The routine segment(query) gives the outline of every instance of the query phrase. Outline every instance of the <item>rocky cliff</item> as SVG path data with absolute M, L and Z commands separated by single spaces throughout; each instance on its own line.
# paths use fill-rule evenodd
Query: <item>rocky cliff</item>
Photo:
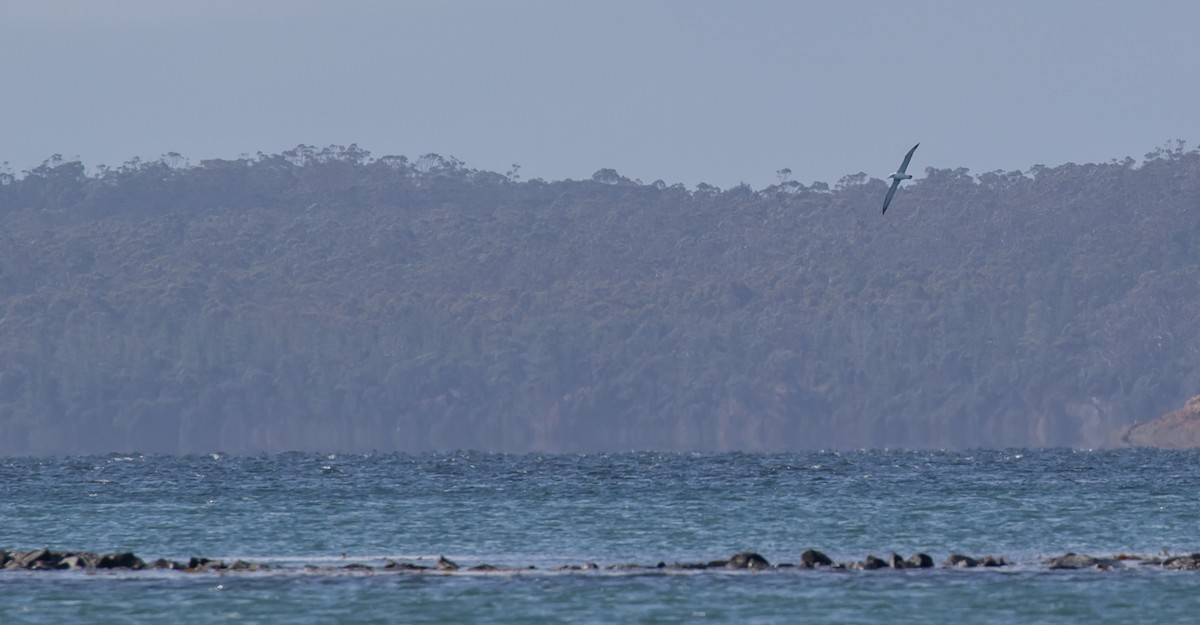
M 1155 447 L 1173 449 L 1188 449 L 1200 447 L 1200 394 L 1187 401 L 1183 407 L 1153 420 L 1132 425 L 1121 431 L 1119 435 L 1119 442 L 1125 445 L 1139 447 Z

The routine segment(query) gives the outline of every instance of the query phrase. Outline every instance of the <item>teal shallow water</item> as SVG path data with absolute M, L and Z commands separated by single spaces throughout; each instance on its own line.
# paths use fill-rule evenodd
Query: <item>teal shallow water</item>
M 0 592 L 5 598 L 5 623 L 148 623 L 168 620 L 186 623 L 615 623 L 878 623 L 882 618 L 962 623 L 1145 623 L 1195 623 L 1197 581 L 1194 574 L 1155 572 L 1108 574 L 1092 571 L 1039 573 L 937 571 L 922 572 L 724 574 L 600 576 L 580 575 L 441 577 L 380 575 L 338 577 L 334 576 L 176 575 L 169 578 L 88 578 L 70 573 L 0 580 Z
M 5 622 L 152 622 L 169 613 L 180 622 L 664 622 L 872 622 L 886 615 L 963 622 L 1140 622 L 1192 622 L 1200 601 L 1200 574 L 1146 569 L 1116 572 L 1045 570 L 1038 559 L 1071 551 L 1100 555 L 1199 551 L 1200 453 L 1139 450 L 1084 452 L 1011 450 L 960 452 L 870 452 L 786 454 L 650 454 L 518 456 L 470 453 L 407 455 L 285 454 L 270 456 L 8 458 L 0 461 L 0 548 L 132 550 L 144 558 L 239 557 L 277 565 L 265 574 L 102 573 L 0 571 L 0 595 L 6 599 Z M 940 562 L 951 552 L 1002 555 L 1017 564 L 1008 569 L 854 572 L 554 573 L 560 564 L 704 561 L 755 550 L 774 563 L 798 561 L 801 550 L 819 548 L 839 561 L 924 551 Z M 448 576 L 303 572 L 303 563 L 332 567 L 355 561 L 378 564 L 385 558 L 434 558 L 441 554 L 461 563 L 539 567 L 521 574 Z

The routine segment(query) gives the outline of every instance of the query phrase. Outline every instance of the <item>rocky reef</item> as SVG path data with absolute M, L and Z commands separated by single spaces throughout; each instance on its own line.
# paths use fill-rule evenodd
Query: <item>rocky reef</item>
M 250 572 L 272 570 L 269 564 L 238 559 L 231 562 L 194 556 L 186 562 L 158 558 L 148 562 L 131 552 L 103 553 L 42 548 L 26 551 L 0 550 L 0 571 L 116 570 L 172 570 L 190 573 Z M 884 558 L 869 554 L 862 561 L 836 562 L 820 551 L 809 549 L 802 552 L 798 562 L 773 564 L 757 552 L 739 552 L 727 558 L 701 562 L 659 562 L 655 564 L 616 564 L 603 566 L 593 563 L 560 566 L 555 571 L 693 571 L 716 570 L 751 571 L 776 571 L 794 569 L 820 569 L 834 571 L 859 571 L 937 568 L 931 555 L 916 553 L 906 558 L 895 552 Z M 1168 570 L 1200 571 L 1200 553 L 1159 557 L 1120 554 L 1110 557 L 1096 557 L 1073 553 L 1042 559 L 1040 563 L 1050 570 L 1094 569 L 1103 571 L 1150 566 Z M 305 566 L 299 570 L 314 572 L 322 571 L 412 573 L 517 572 L 537 570 L 533 567 L 499 567 L 486 564 L 463 566 L 443 556 L 434 561 L 387 560 L 377 565 L 355 562 L 343 565 Z M 950 554 L 941 564 L 944 569 L 994 568 L 1011 566 L 1005 558 L 992 556 L 973 557 L 961 554 Z
M 113 569 L 134 570 L 157 569 L 191 571 L 255 571 L 267 569 L 267 565 L 239 560 L 229 563 L 223 561 L 194 557 L 185 563 L 160 558 L 148 563 L 131 552 L 100 553 L 87 551 L 54 550 L 42 548 L 28 551 L 11 551 L 0 549 L 0 570 L 94 570 Z

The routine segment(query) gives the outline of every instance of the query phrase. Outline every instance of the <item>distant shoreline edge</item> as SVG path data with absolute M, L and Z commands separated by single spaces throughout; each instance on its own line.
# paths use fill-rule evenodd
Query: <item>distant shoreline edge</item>
M 1119 430 L 1115 437 L 1117 445 L 1125 447 L 1145 447 L 1169 449 L 1189 449 L 1200 448 L 1200 394 L 1188 400 L 1182 407 L 1155 419 L 1136 423 Z

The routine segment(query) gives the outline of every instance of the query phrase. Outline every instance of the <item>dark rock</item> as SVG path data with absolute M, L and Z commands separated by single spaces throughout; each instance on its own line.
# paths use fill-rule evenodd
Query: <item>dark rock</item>
M 833 566 L 833 561 L 823 553 L 812 549 L 808 549 L 801 554 L 801 566 L 804 568 L 814 568 L 818 566 Z
M 208 569 L 210 564 L 214 563 L 214 561 L 207 558 L 198 558 L 194 557 L 187 561 L 187 569 L 191 571 L 198 571 Z
M 437 570 L 444 571 L 452 571 L 460 569 L 459 565 L 443 556 L 440 556 L 437 565 Z
M 931 568 L 935 565 L 932 557 L 923 553 L 918 553 L 909 557 L 905 562 L 905 566 L 908 568 Z
M 495 571 L 500 570 L 496 567 L 485 563 L 469 567 L 469 571 L 479 571 L 484 572 Z
M 1173 570 L 1187 570 L 1191 571 L 1200 570 L 1200 553 L 1195 553 L 1188 555 L 1169 557 L 1162 562 L 1163 568 Z
M 757 553 L 751 552 L 743 552 L 735 554 L 725 565 L 725 568 L 734 569 L 760 569 L 769 568 L 770 564 L 764 557 Z
M 888 566 L 888 562 L 869 554 L 864 561 L 860 563 L 856 563 L 859 570 L 875 570 L 889 567 Z
M 398 562 L 389 560 L 387 564 L 384 567 L 385 569 L 394 570 L 417 571 L 428 570 L 429 567 L 422 566 L 407 562 Z
M 155 569 L 178 570 L 182 570 L 187 567 L 183 564 L 163 558 L 159 558 L 149 565 L 150 567 Z
M 985 556 L 980 561 L 981 566 L 986 567 L 1000 567 L 1007 566 L 1007 562 L 1003 557 Z
M 1072 553 L 1068 553 L 1064 555 L 1046 559 L 1044 561 L 1050 569 L 1074 569 L 1089 568 L 1096 564 L 1096 559 L 1089 556 Z
M 601 567 L 594 563 L 586 563 L 582 565 L 564 565 L 559 567 L 558 570 L 571 571 L 597 570 Z
M 673 563 L 666 568 L 685 570 L 700 570 L 708 568 L 710 564 L 706 563 Z M 726 561 L 717 561 L 716 566 L 721 567 L 725 565 Z
M 906 567 L 905 560 L 898 554 L 894 552 L 887 558 L 887 563 L 889 568 L 898 569 L 902 569 Z
M 124 552 L 122 553 L 117 553 L 101 555 L 95 565 L 96 569 L 114 569 L 118 568 L 123 569 L 139 570 L 145 568 L 145 562 L 131 552 Z
M 57 568 L 71 570 L 96 568 L 97 558 L 94 554 L 72 554 L 64 556 L 58 563 Z
M 943 566 L 950 568 L 973 568 L 979 566 L 979 561 L 971 557 L 959 554 L 953 554 L 948 557 Z
M 358 571 L 372 571 L 373 567 L 363 563 L 350 563 L 340 568 L 345 570 Z M 243 564 L 240 560 L 231 565 L 231 570 L 244 570 L 239 568 L 239 564 Z
M 209 570 L 222 570 L 226 568 L 224 562 L 201 557 L 191 557 L 186 570 L 195 572 Z
M 729 560 L 713 560 L 705 564 L 703 568 L 724 568 L 728 564 Z
M 43 548 L 23 553 L 18 552 L 14 553 L 13 561 L 8 566 L 8 568 L 39 569 L 54 568 L 61 559 L 61 554 L 56 554 L 48 549 Z
M 1085 555 L 1070 553 L 1064 555 L 1044 560 L 1050 569 L 1075 569 L 1094 568 L 1104 570 L 1108 570 L 1118 563 L 1114 560 L 1108 559 L 1100 559 Z

